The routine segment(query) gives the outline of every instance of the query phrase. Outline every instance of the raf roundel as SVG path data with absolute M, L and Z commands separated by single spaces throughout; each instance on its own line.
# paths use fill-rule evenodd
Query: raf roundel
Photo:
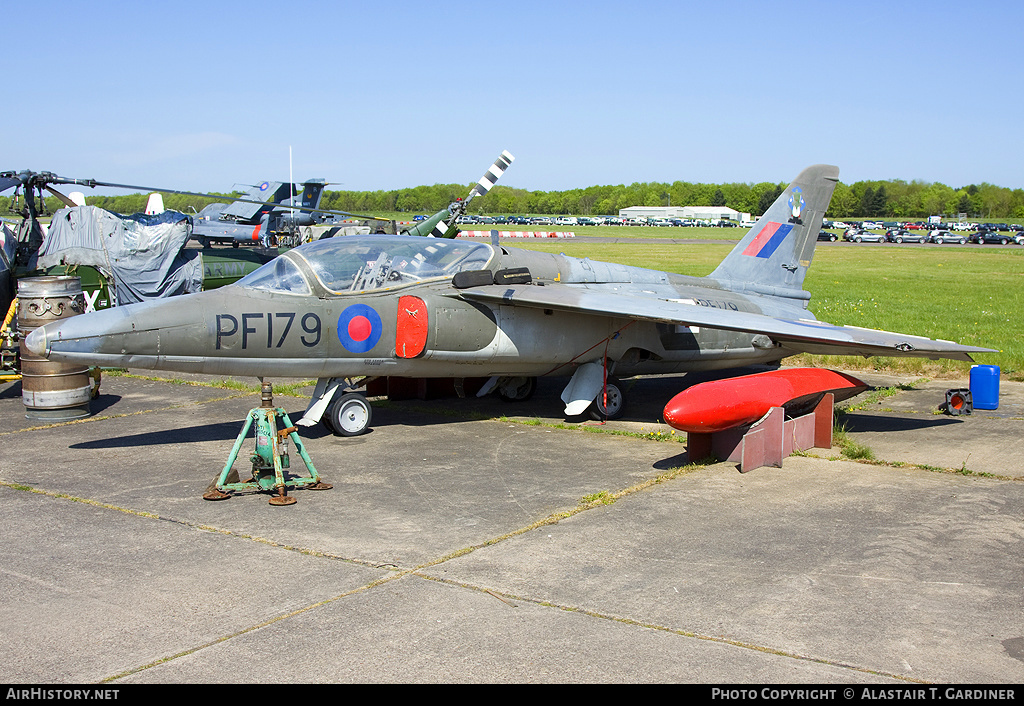
M 353 304 L 345 309 L 339 317 L 337 331 L 339 340 L 346 350 L 355 353 L 365 353 L 374 348 L 381 338 L 383 326 L 380 315 L 370 306 L 363 304 Z

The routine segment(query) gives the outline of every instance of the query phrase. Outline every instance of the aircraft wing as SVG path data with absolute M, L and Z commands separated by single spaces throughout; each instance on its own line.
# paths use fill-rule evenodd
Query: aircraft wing
M 910 335 L 848 326 L 838 326 L 814 319 L 790 319 L 699 305 L 693 298 L 666 299 L 560 285 L 486 285 L 461 290 L 460 295 L 468 299 L 494 304 L 559 310 L 579 313 L 729 330 L 755 334 L 763 334 L 793 350 L 812 353 L 875 356 L 946 358 L 971 362 L 969 353 L 997 351 Z

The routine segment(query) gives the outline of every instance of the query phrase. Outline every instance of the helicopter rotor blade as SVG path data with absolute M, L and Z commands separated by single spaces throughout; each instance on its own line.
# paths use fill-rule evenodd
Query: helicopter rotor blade
M 279 207 L 277 203 L 229 197 L 212 194 L 138 185 L 133 185 L 99 181 L 94 179 L 82 179 L 62 177 L 49 172 L 34 172 L 26 170 L 21 172 L 5 171 L 0 173 L 0 193 L 13 186 L 36 187 L 45 187 L 67 205 L 78 206 L 50 188 L 48 184 L 60 184 L 79 185 L 90 188 L 101 187 L 116 188 L 139 191 L 148 191 L 206 198 L 222 201 L 226 198 L 236 201 L 264 206 Z M 389 219 L 329 209 L 300 206 L 296 205 L 290 209 L 338 215 L 369 220 L 389 222 Z
M 470 201 L 477 196 L 484 195 L 490 190 L 514 160 L 514 156 L 505 149 L 472 189 L 465 200 L 459 200 L 451 204 L 448 209 L 450 216 L 447 220 L 440 221 L 430 233 L 428 237 L 445 237 L 460 216 L 464 214 Z
M 485 195 L 494 185 L 514 160 L 514 156 L 505 150 L 481 178 L 472 190 L 466 200 L 467 203 L 477 196 Z
M 21 180 L 15 176 L 11 176 L 6 173 L 0 176 L 0 193 L 10 188 L 21 184 Z
M 70 208 L 76 208 L 79 204 L 75 203 L 72 199 L 46 184 L 45 188 L 66 206 Z
M 145 186 L 109 183 L 90 180 L 90 185 L 143 191 L 157 191 L 163 193 L 192 196 L 222 200 L 229 197 L 233 201 L 252 204 L 286 208 L 304 211 L 347 216 L 362 219 L 389 222 L 390 219 L 375 216 L 355 214 L 347 212 L 328 209 L 299 206 L 284 206 L 278 203 L 269 202 L 202 193 Z

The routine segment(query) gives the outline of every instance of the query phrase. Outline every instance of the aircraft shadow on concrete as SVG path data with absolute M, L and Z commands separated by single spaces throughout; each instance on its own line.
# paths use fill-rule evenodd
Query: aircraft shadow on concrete
M 590 416 L 589 412 L 573 417 L 565 416 L 562 412 L 565 405 L 559 397 L 569 377 L 538 378 L 536 392 L 529 400 L 505 401 L 494 395 L 478 398 L 471 394 L 461 399 L 451 395 L 442 395 L 425 399 L 414 398 L 371 402 L 373 406 L 373 426 L 384 427 L 392 425 L 411 426 L 427 426 L 440 423 L 506 417 L 546 419 L 556 423 L 577 424 L 593 424 L 601 421 Z M 773 369 L 778 366 L 752 366 L 722 371 L 704 372 L 658 376 L 640 376 L 619 381 L 627 397 L 626 409 L 619 421 L 655 424 L 663 422 L 664 406 L 677 394 L 688 387 L 698 383 Z
M 188 427 L 165 429 L 151 432 L 93 440 L 70 445 L 71 449 L 100 449 L 123 448 L 217 441 L 230 443 L 236 440 L 243 427 L 244 419 L 234 421 L 195 425 Z M 301 439 L 308 440 L 334 436 L 322 423 L 311 427 L 301 427 L 298 433 Z M 289 415 L 293 422 L 301 416 L 301 412 Z M 253 438 L 254 433 L 251 428 L 247 433 L 247 438 Z M 365 434 L 373 433 L 372 427 Z M 339 436 L 339 440 L 350 440 Z M 352 441 L 361 437 L 350 437 Z M 93 413 L 97 411 L 94 406 Z
M 234 441 L 241 430 L 244 420 L 204 424 L 187 427 L 163 429 L 158 431 L 100 439 L 69 445 L 73 449 L 104 449 L 143 446 L 151 446 L 192 442 L 217 441 Z
M 846 431 L 855 433 L 860 432 L 904 432 L 916 430 L 962 424 L 963 420 L 945 416 L 912 417 L 902 416 L 882 416 L 866 414 L 848 413 L 842 417 L 842 423 Z

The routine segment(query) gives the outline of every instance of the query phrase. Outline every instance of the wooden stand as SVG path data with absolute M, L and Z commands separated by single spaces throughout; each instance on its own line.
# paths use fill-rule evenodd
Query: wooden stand
M 687 433 L 688 455 L 691 462 L 710 457 L 737 462 L 742 473 L 765 466 L 782 468 L 783 459 L 792 453 L 814 447 L 821 448 L 831 448 L 832 442 L 834 395 L 827 392 L 812 412 L 789 420 L 785 420 L 785 409 L 774 406 L 767 415 L 754 424 L 712 433 Z

